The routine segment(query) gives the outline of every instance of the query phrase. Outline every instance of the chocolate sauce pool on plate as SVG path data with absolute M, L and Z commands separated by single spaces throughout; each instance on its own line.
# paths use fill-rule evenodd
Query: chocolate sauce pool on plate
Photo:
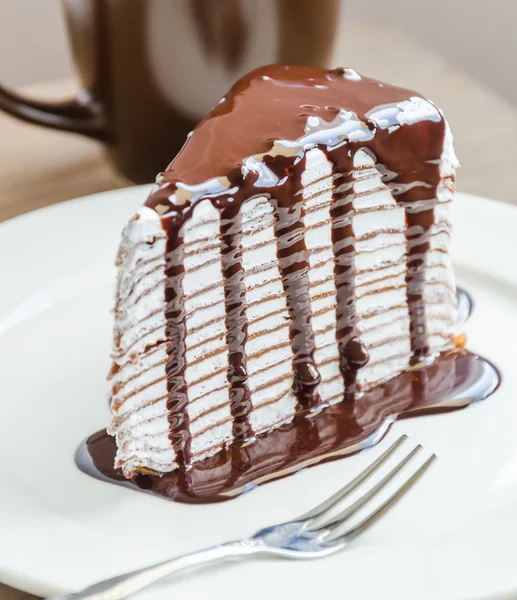
M 376 445 L 384 436 L 393 422 L 399 419 L 456 410 L 485 399 L 496 390 L 500 382 L 500 376 L 496 368 L 488 361 L 465 350 L 461 349 L 439 357 L 432 365 L 405 372 L 386 383 L 376 387 L 355 398 L 348 398 L 315 414 L 307 410 L 300 412 L 292 422 L 264 435 L 257 436 L 253 443 L 244 446 L 237 444 L 221 451 L 211 458 L 193 464 L 186 478 L 180 469 L 163 476 L 138 474 L 129 480 L 125 479 L 121 471 L 113 467 L 116 449 L 115 440 L 103 430 L 93 435 L 80 445 L 76 453 L 76 463 L 83 472 L 96 478 L 126 487 L 159 495 L 176 501 L 194 503 L 207 503 L 227 500 L 246 492 L 263 483 L 280 478 L 310 466 L 337 459 Z M 458 290 L 458 323 L 464 322 L 470 313 L 471 300 L 466 293 Z

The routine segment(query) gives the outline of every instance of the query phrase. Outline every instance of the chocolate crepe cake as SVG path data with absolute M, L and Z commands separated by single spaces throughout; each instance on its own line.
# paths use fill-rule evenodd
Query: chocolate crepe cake
M 450 224 L 449 210 L 454 193 L 455 157 L 450 129 L 439 108 L 417 93 L 365 77 L 350 69 L 325 70 L 314 68 L 274 65 L 255 70 L 239 81 L 189 136 L 181 152 L 158 178 L 147 201 L 123 231 L 118 260 L 113 365 L 110 375 L 113 419 L 108 430 L 118 444 L 115 464 L 128 478 L 137 473 L 165 474 L 211 456 L 230 444 L 252 445 L 256 437 L 291 421 L 298 414 L 314 414 L 331 404 L 350 401 L 366 391 L 454 347 L 455 285 L 449 254 Z

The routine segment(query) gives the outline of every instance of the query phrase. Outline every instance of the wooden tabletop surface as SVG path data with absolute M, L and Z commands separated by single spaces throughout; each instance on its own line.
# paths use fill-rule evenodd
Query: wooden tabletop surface
M 417 90 L 430 98 L 444 110 L 454 134 L 456 148 L 462 167 L 458 174 L 458 189 L 517 204 L 517 191 L 510 174 L 517 162 L 517 108 L 468 76 L 459 72 L 437 55 L 397 32 L 377 26 L 350 24 L 347 33 L 337 46 L 334 64 L 353 67 L 371 76 Z M 0 113 L 0 221 L 55 203 L 125 185 L 105 159 L 100 144 L 75 135 L 51 131 L 22 123 Z M 60 81 L 41 84 L 23 91 L 49 99 L 70 95 L 74 89 L 73 81 Z M 0 584 L 0 600 L 24 600 L 33 597 Z

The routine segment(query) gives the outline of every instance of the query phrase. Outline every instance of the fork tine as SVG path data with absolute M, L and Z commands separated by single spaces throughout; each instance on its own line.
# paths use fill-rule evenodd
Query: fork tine
M 429 467 L 436 457 L 433 453 L 411 476 L 409 476 L 391 496 L 356 525 L 342 534 L 327 541 L 327 543 L 333 547 L 345 545 L 363 532 L 373 524 L 390 508 L 401 498 Z
M 407 455 L 382 479 L 361 496 L 360 498 L 338 514 L 322 523 L 310 527 L 309 530 L 313 531 L 317 531 L 329 529 L 329 534 L 337 527 L 341 526 L 344 522 L 347 519 L 370 500 L 391 481 L 396 474 L 422 449 L 422 446 L 419 444 Z M 317 521 L 319 519 L 313 519 Z
M 379 467 L 384 462 L 394 453 L 407 438 L 407 434 L 403 434 L 382 454 L 365 469 L 351 481 L 326 500 L 308 512 L 293 520 L 295 522 L 312 520 L 322 515 L 351 493 Z

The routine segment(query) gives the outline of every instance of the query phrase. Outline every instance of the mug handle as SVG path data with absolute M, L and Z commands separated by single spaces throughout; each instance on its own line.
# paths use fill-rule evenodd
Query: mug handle
M 101 105 L 93 101 L 86 91 L 80 92 L 76 98 L 58 102 L 47 102 L 28 99 L 11 91 L 0 85 L 0 109 L 11 115 L 29 123 L 41 125 L 49 128 L 82 134 L 100 141 L 109 142 L 112 136 L 109 130 L 104 110 Z

